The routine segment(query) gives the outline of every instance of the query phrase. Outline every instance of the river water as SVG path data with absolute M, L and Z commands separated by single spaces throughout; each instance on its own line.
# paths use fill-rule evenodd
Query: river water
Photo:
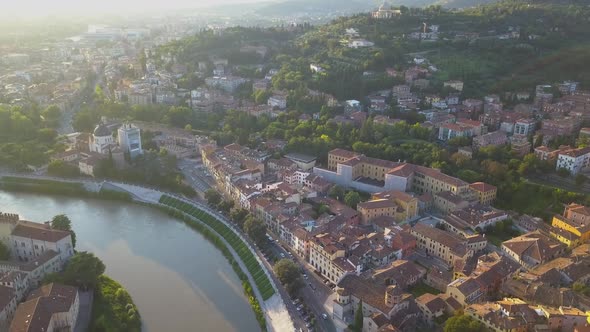
M 216 331 L 258 331 L 259 327 L 242 289 L 240 281 L 220 252 L 199 234 L 178 221 L 152 208 L 125 203 L 19 193 L 0 192 L 0 212 L 19 213 L 22 219 L 38 222 L 49 221 L 55 214 L 66 214 L 71 220 L 77 236 L 76 250 L 94 252 L 105 264 L 107 274 L 122 284 L 130 293 L 142 317 L 143 331 L 153 332 Z

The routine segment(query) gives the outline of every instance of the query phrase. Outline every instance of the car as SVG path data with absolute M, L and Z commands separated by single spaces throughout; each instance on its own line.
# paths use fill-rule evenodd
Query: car
M 283 258 L 285 258 L 285 254 L 284 253 L 280 253 L 280 257 Z
M 297 297 L 294 301 L 294 304 L 299 304 L 300 303 L 300 299 L 298 298 Z
M 310 320 L 310 316 L 304 316 L 303 318 L 305 322 L 309 322 Z
M 310 328 L 312 326 L 311 323 L 307 323 L 306 326 L 308 328 Z
M 321 313 L 323 314 L 321 315 L 324 320 L 326 320 L 328 317 L 329 316 L 325 313 Z
M 308 279 L 308 277 L 306 273 L 303 273 L 303 277 L 306 279 Z
M 302 309 L 301 305 L 300 307 L 297 307 L 296 309 L 297 311 L 301 311 Z

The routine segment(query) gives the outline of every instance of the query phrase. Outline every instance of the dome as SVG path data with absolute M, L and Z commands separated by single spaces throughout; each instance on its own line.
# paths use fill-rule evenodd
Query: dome
M 94 130 L 93 135 L 96 137 L 112 136 L 112 132 L 103 124 L 98 124 Z

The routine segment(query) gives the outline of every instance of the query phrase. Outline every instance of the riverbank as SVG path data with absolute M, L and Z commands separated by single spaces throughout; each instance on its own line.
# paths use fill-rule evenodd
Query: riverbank
M 92 190 L 99 190 L 98 192 L 90 191 L 88 184 L 56 179 L 55 180 L 18 177 L 19 176 L 5 176 L 0 179 L 0 188 L 9 191 L 39 193 L 43 194 L 95 198 L 131 202 L 152 207 L 165 212 L 172 217 L 182 220 L 185 224 L 202 235 L 222 253 L 242 283 L 243 291 L 262 331 L 267 331 L 267 320 L 264 307 L 259 301 L 248 275 L 240 265 L 226 243 L 221 237 L 233 233 L 228 228 L 224 234 L 219 234 L 218 229 L 209 225 L 198 218 L 189 216 L 174 208 L 166 205 L 161 202 L 157 204 L 136 200 L 130 193 L 116 190 L 109 190 L 101 186 L 90 186 Z M 240 240 L 241 247 L 235 250 L 240 259 L 244 260 L 244 255 L 248 257 L 245 267 L 251 275 L 263 300 L 270 298 L 275 292 L 267 277 L 251 253 Z
M 101 275 L 94 293 L 94 300 L 93 300 L 91 321 L 88 330 L 90 332 L 115 331 L 141 332 L 141 322 L 140 315 L 130 295 L 119 283 L 105 275 Z
M 212 231 L 205 225 L 197 222 L 190 217 L 172 208 L 154 204 L 143 204 L 160 210 L 171 216 L 182 221 L 188 226 L 199 233 L 221 252 L 228 262 L 242 283 L 243 289 L 262 331 L 267 331 L 266 319 L 262 308 L 253 291 L 252 286 L 246 274 L 235 259 L 227 246 L 221 238 L 216 232 Z
M 80 197 L 122 201 L 127 202 L 132 202 L 132 198 L 130 194 L 125 192 L 110 190 L 102 188 L 97 192 L 89 191 L 82 183 L 74 182 L 65 182 L 56 180 L 38 179 L 23 178 L 11 176 L 3 176 L 0 180 L 0 189 L 8 191 L 19 192 L 24 192 L 54 195 L 61 195 L 73 197 Z

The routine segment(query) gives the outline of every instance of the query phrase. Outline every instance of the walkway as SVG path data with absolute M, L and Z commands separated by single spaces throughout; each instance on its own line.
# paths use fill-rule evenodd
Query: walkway
M 92 310 L 93 298 L 93 291 L 88 291 L 84 292 L 80 291 L 79 294 L 79 304 L 80 302 L 79 312 L 75 327 L 73 332 L 83 332 L 87 331 L 90 323 Z
M 222 215 L 206 206 L 205 205 L 168 192 L 163 192 L 157 189 L 145 187 L 137 185 L 107 181 L 100 182 L 91 180 L 75 180 L 44 176 L 25 174 L 7 174 L 5 173 L 0 175 L 6 175 L 25 178 L 46 179 L 58 181 L 83 183 L 87 189 L 92 188 L 92 191 L 99 191 L 103 185 L 108 189 L 113 189 L 118 188 L 131 194 L 136 200 L 153 204 L 159 204 L 160 197 L 165 194 L 181 200 L 209 213 L 227 226 L 240 237 L 252 252 L 262 268 L 269 278 L 276 292 L 272 297 L 264 301 L 256 286 L 253 278 L 248 271 L 246 267 L 232 247 L 220 236 L 244 272 L 248 277 L 255 293 L 266 315 L 268 330 L 273 332 L 294 331 L 294 326 L 286 306 L 278 290 L 277 284 L 272 273 L 268 269 L 250 243 L 233 224 Z M 208 227 L 205 223 L 201 223 Z

